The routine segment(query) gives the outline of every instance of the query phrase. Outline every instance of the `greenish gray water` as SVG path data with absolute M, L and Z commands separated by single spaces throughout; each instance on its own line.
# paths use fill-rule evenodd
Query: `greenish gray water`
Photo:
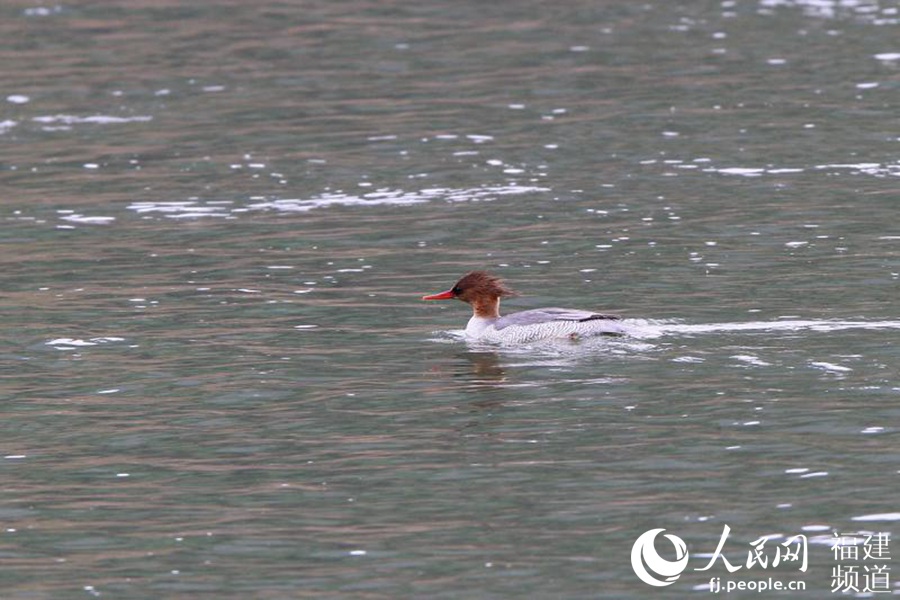
M 899 518 L 897 425 L 900 414 L 897 217 L 900 134 L 896 129 L 900 58 L 897 7 L 880 2 L 727 2 L 413 3 L 355 2 L 73 3 L 40 7 L 16 0 L 0 7 L 3 347 L 0 365 L 0 595 L 4 598 L 678 598 L 708 594 L 709 579 L 805 581 L 808 597 L 828 597 L 833 583 L 833 533 L 894 532 Z M 614 311 L 656 327 L 655 337 L 512 349 L 469 346 L 455 334 L 469 317 L 465 305 L 419 302 L 472 268 L 490 268 L 524 293 L 505 309 L 558 305 Z M 631 546 L 643 532 L 658 527 L 686 540 L 690 566 L 673 585 L 656 589 L 640 581 L 630 565 Z M 732 529 L 723 553 L 742 565 L 753 540 L 771 534 L 768 550 L 799 533 L 809 538 L 809 567 L 696 571 L 716 548 L 725 524 Z M 797 594 L 731 592 L 728 598 Z

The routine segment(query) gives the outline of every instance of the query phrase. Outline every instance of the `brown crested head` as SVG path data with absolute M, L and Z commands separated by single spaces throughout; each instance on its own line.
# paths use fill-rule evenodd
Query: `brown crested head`
M 454 297 L 470 304 L 474 301 L 480 299 L 496 300 L 503 297 L 516 296 L 516 292 L 506 286 L 500 278 L 483 271 L 473 271 L 463 276 L 453 287 L 451 291 Z

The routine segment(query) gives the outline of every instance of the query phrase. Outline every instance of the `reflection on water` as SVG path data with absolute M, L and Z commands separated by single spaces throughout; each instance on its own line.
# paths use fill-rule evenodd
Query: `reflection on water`
M 0 9 L 0 120 L 4 297 L 0 383 L 3 486 L 0 589 L 4 598 L 159 597 L 274 598 L 647 597 L 627 562 L 634 539 L 650 528 L 673 530 L 694 549 L 714 547 L 725 523 L 733 529 L 732 562 L 753 539 L 808 534 L 811 545 L 807 587 L 816 598 L 829 593 L 832 533 L 896 528 L 897 316 L 897 137 L 892 131 L 898 59 L 896 6 L 876 1 L 643 2 L 501 3 L 164 3 L 140 1 L 45 6 L 15 1 Z M 466 321 L 462 307 L 422 307 L 421 293 L 476 267 L 497 271 L 529 294 L 513 306 L 565 305 L 621 312 L 640 335 L 510 348 L 470 345 L 446 328 Z M 688 572 L 654 597 L 681 598 L 709 582 Z

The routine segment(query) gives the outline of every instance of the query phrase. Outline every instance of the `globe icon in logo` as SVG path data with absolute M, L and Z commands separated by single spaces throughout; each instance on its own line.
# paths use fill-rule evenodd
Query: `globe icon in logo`
M 658 535 L 666 530 L 662 528 L 648 530 L 638 537 L 632 548 L 631 559 L 633 569 L 638 577 L 644 582 L 652 586 L 661 587 L 670 585 L 676 581 L 685 569 L 689 558 L 685 542 L 678 536 L 671 534 L 663 535 L 674 545 L 676 560 L 672 562 L 661 557 L 655 547 L 655 540 Z

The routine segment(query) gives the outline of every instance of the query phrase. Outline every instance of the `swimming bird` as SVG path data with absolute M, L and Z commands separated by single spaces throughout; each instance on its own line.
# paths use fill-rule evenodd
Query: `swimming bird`
M 474 311 L 466 327 L 465 334 L 467 338 L 473 340 L 517 344 L 553 338 L 566 338 L 574 340 L 584 336 L 611 335 L 624 335 L 628 333 L 619 316 L 580 310 L 552 307 L 532 309 L 501 316 L 499 310 L 500 298 L 519 295 L 506 286 L 500 278 L 483 271 L 472 271 L 463 276 L 453 287 L 443 292 L 423 296 L 421 300 L 442 300 L 457 299 L 470 305 Z

